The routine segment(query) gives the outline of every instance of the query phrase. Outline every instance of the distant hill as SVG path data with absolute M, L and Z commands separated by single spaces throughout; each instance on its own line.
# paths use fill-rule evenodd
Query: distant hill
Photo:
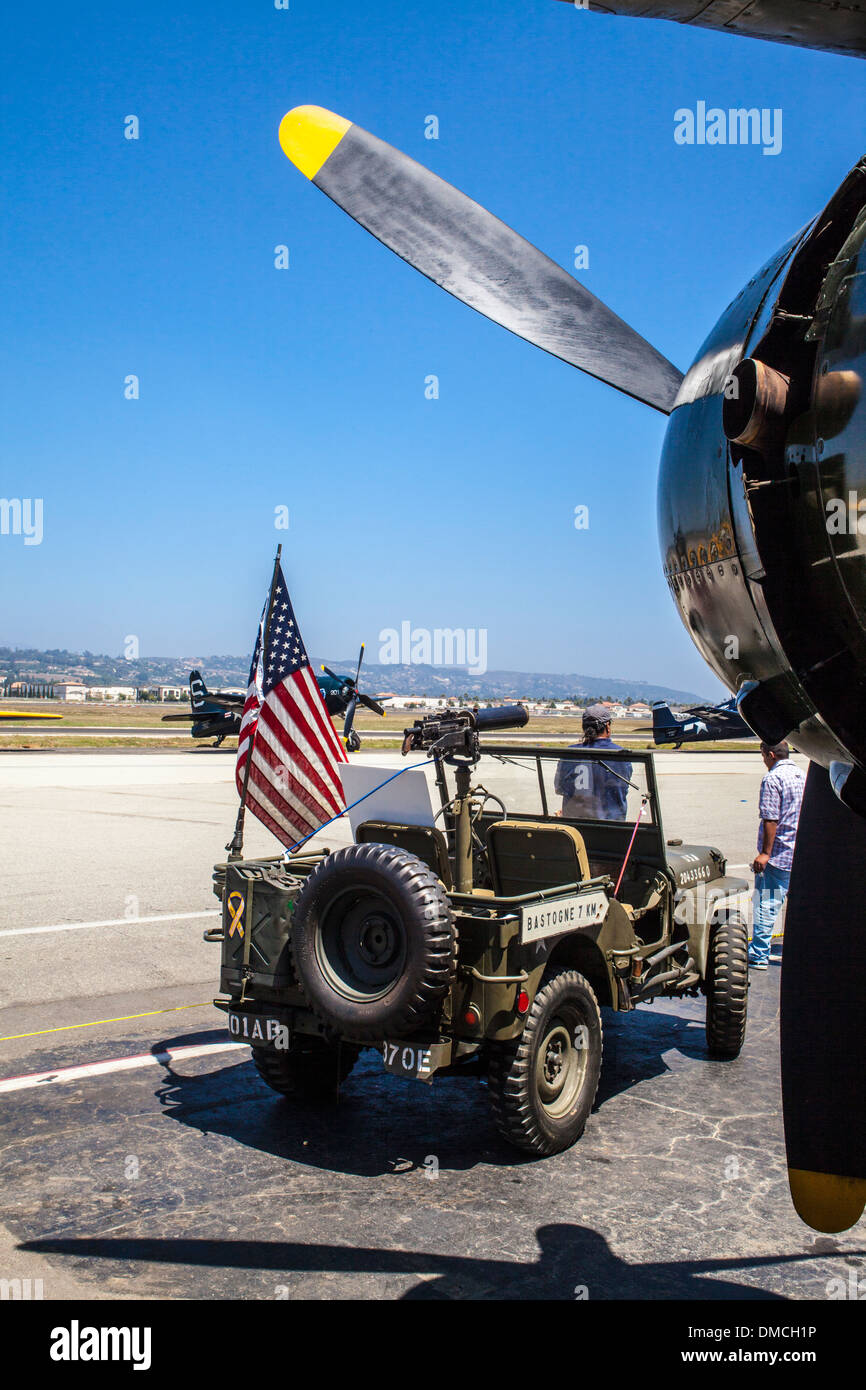
M 421 695 L 500 697 L 603 699 L 652 701 L 663 699 L 678 704 L 696 703 L 709 697 L 641 680 L 608 676 L 492 670 L 474 677 L 465 668 L 427 665 L 385 665 L 365 661 L 361 689 Z M 209 686 L 244 687 L 248 679 L 249 657 L 193 654 L 181 657 L 143 657 L 131 660 L 92 653 L 0 647 L 0 678 L 47 680 L 73 679 L 86 684 L 121 684 L 143 686 L 162 684 L 185 684 L 192 666 L 201 669 Z M 336 671 L 353 673 L 358 659 L 315 658 L 315 670 L 323 662 Z

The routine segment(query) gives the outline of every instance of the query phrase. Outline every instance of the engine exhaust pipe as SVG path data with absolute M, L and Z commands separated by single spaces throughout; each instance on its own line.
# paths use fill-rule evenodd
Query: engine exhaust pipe
M 763 453 L 780 443 L 784 437 L 790 391 L 790 379 L 756 358 L 746 358 L 737 365 L 730 379 L 730 393 L 726 392 L 723 408 L 723 429 L 729 441 Z

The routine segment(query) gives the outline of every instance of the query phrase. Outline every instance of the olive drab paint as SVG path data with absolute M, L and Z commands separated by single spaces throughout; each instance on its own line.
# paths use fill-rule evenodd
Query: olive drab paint
M 438 1075 L 488 1070 L 495 1119 L 511 1142 L 537 1153 L 554 1152 L 575 1140 L 589 1112 L 601 1062 L 600 1005 L 625 1013 L 654 998 L 708 993 L 708 1036 L 719 1055 L 736 1055 L 745 1030 L 745 1007 L 714 992 L 710 975 L 718 949 L 736 947 L 746 929 L 741 911 L 749 884 L 727 874 L 723 853 L 713 847 L 666 844 L 652 753 L 581 749 L 580 758 L 603 758 L 608 768 L 630 763 L 629 778 L 639 776 L 650 813 L 637 823 L 564 820 L 550 804 L 543 814 L 509 805 L 505 821 L 498 809 L 475 847 L 466 825 L 480 814 L 469 770 L 488 753 L 508 757 L 514 746 L 474 743 L 474 715 L 447 712 L 418 721 L 414 728 L 463 748 L 467 762 L 455 764 L 459 796 L 451 798 L 444 759 L 439 789 L 444 809 L 434 829 L 377 821 L 373 840 L 345 851 L 217 864 L 213 886 L 223 905 L 221 992 L 231 1038 L 250 1045 L 261 1077 L 281 1093 L 337 1088 L 350 1070 L 360 1044 L 377 1048 L 386 1071 L 432 1084 Z M 417 1025 L 352 1032 L 331 1000 L 349 989 L 360 1021 L 374 1008 L 387 1011 L 412 985 L 420 951 L 454 952 L 448 984 Z M 540 1118 L 536 1128 L 506 1113 L 513 1085 L 503 1086 L 526 1038 L 542 1048 L 537 1093 L 529 1097 Z M 552 775 L 562 750 L 521 745 L 520 760 L 534 761 L 540 786 Z M 327 864 L 347 864 L 338 892 L 315 888 Z M 305 970 L 321 955 L 326 987 L 308 997 Z M 346 955 L 367 961 L 361 984 L 339 974 Z M 316 949 L 293 950 L 297 932 L 316 933 Z M 377 865 L 375 897 L 367 864 Z M 454 860 L 455 840 L 467 860 Z

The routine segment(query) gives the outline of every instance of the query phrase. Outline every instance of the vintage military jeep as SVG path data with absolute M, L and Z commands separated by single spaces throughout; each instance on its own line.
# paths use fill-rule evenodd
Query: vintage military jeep
M 355 822 L 354 844 L 338 850 L 218 864 L 213 879 L 223 904 L 222 944 L 221 990 L 232 1037 L 249 1041 L 258 1073 L 278 1093 L 306 1098 L 335 1093 L 365 1046 L 378 1049 L 388 1071 L 423 1080 L 461 1074 L 486 1077 L 495 1122 L 508 1141 L 537 1155 L 561 1151 L 581 1136 L 593 1103 L 602 1064 L 602 1006 L 625 1013 L 656 998 L 705 993 L 708 1053 L 718 1058 L 735 1058 L 745 1037 L 748 982 L 745 880 L 728 876 L 719 850 L 665 841 L 652 754 L 479 743 L 479 725 L 517 723 L 513 707 L 496 721 L 488 710 L 420 720 L 407 734 L 404 751 L 425 750 L 440 809 L 422 825 L 383 816 Z M 580 798 L 561 794 L 577 783 L 587 788 Z

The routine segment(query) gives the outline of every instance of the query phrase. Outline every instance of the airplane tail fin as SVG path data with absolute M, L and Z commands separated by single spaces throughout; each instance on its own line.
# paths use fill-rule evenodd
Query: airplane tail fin
M 190 672 L 189 681 L 191 707 L 194 710 L 204 709 L 207 703 L 208 692 L 200 670 L 194 669 Z
M 653 734 L 667 733 L 677 727 L 678 722 L 675 718 L 668 704 L 663 701 L 653 703 L 652 710 Z

